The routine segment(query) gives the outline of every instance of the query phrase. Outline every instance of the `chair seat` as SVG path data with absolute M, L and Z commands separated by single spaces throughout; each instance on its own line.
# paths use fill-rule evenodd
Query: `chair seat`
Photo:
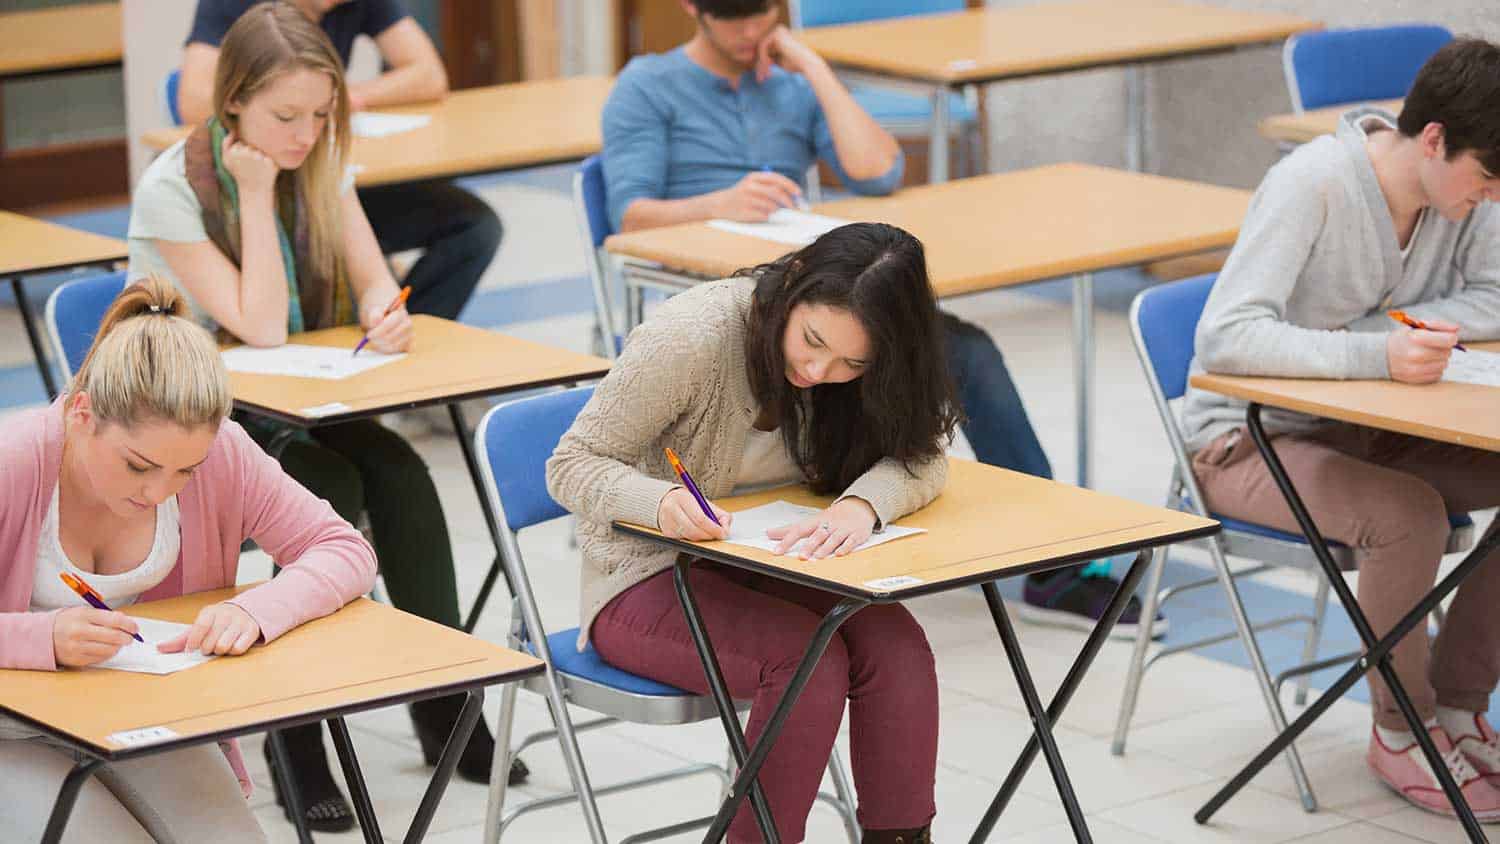
M 1282 541 L 1306 544 L 1306 538 L 1300 533 L 1289 533 L 1272 528 L 1211 513 L 1210 517 L 1220 522 L 1224 530 L 1249 534 Z M 1468 513 L 1449 514 L 1450 529 L 1455 533 L 1473 528 L 1473 522 Z M 1330 540 L 1328 544 L 1333 550 L 1348 547 L 1339 542 Z
M 690 692 L 645 678 L 612 666 L 603 660 L 590 643 L 583 652 L 578 651 L 576 645 L 579 629 L 575 627 L 548 635 L 548 642 L 555 668 L 562 673 L 633 694 L 666 697 L 681 697 L 694 696 Z M 534 650 L 528 641 L 528 650 Z
M 930 98 L 873 86 L 857 85 L 851 88 L 852 97 L 878 122 L 897 121 L 926 122 L 930 119 L 932 110 Z M 949 109 L 951 121 L 956 126 L 977 120 L 977 112 L 962 95 L 954 93 L 949 96 Z

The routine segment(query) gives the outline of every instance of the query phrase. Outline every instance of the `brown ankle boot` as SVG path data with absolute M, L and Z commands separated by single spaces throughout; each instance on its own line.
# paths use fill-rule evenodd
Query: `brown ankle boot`
M 929 826 L 925 826 L 919 828 L 908 829 L 864 830 L 861 840 L 862 844 L 932 844 Z

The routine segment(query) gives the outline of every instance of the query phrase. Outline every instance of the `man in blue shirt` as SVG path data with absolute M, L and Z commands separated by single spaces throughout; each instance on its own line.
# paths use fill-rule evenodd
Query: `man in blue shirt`
M 697 32 L 688 43 L 668 53 L 634 58 L 621 73 L 603 113 L 603 164 L 611 225 L 619 232 L 714 218 L 761 222 L 779 207 L 794 207 L 801 198 L 801 179 L 819 158 L 855 193 L 884 196 L 900 184 L 905 162 L 897 142 L 852 97 L 824 61 L 777 21 L 778 12 L 769 0 L 683 0 L 683 7 L 697 19 Z M 1049 478 L 1052 471 L 998 348 L 982 329 L 944 313 L 949 363 L 967 419 L 963 429 L 979 461 Z M 1117 585 L 1107 560 L 1027 579 L 1021 617 L 1086 629 L 1099 617 Z M 1133 597 L 1114 634 L 1134 638 L 1141 606 Z M 1165 622 L 1159 618 L 1153 630 L 1165 633 Z

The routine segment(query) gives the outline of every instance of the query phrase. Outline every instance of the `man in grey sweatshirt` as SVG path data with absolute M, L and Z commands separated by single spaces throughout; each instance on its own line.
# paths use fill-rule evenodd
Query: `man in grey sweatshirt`
M 1335 134 L 1304 145 L 1271 169 L 1253 199 L 1237 242 L 1214 287 L 1197 328 L 1193 371 L 1265 376 L 1436 382 L 1444 372 L 1456 342 L 1500 339 L 1500 209 L 1492 204 L 1500 191 L 1500 47 L 1481 40 L 1459 39 L 1442 48 L 1419 72 L 1398 119 L 1376 109 L 1357 109 L 1344 116 Z M 1387 631 L 1431 588 L 1448 535 L 1447 514 L 1500 505 L 1500 455 L 1287 412 L 1267 412 L 1263 419 L 1292 480 L 1326 537 L 1355 548 L 1359 565 L 1358 601 L 1378 634 Z M 1500 741 L 1484 717 L 1500 672 L 1500 562 L 1491 557 L 1461 587 L 1431 652 L 1425 625 L 1415 628 L 1393 652 L 1394 666 L 1479 819 L 1500 822 Z M 1190 388 L 1182 411 L 1183 428 L 1206 503 L 1215 513 L 1295 532 L 1298 526 L 1243 428 L 1245 403 Z M 1377 777 L 1424 810 L 1453 814 L 1385 684 L 1370 674 L 1375 723 L 1366 760 Z M 1385 315 L 1392 307 L 1405 310 L 1430 330 L 1403 328 Z

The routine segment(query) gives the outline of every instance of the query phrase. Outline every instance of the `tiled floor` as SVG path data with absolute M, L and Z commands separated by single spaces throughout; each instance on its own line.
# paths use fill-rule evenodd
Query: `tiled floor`
M 1299 745 L 1324 807 L 1314 815 L 1302 811 L 1284 764 L 1274 763 L 1206 826 L 1195 825 L 1191 814 L 1270 734 L 1251 674 L 1227 662 L 1191 655 L 1174 657 L 1147 676 L 1125 756 L 1108 752 L 1130 644 L 1108 643 L 1056 733 L 1096 841 L 1120 844 L 1159 842 L 1318 842 L 1340 844 L 1461 841 L 1457 824 L 1414 810 L 1375 783 L 1364 770 L 1365 705 L 1339 702 Z M 1027 735 L 1028 723 L 980 594 L 967 590 L 913 602 L 937 652 L 942 699 L 935 838 L 944 842 L 965 841 Z M 1004 350 L 1059 478 L 1073 478 L 1070 318 L 1065 296 L 997 292 L 949 303 L 953 310 L 991 330 Z M 1097 486 L 1105 491 L 1155 503 L 1164 494 L 1169 456 L 1130 346 L 1122 307 L 1098 314 Z M 527 184 L 491 191 L 507 221 L 510 246 L 486 286 L 574 273 L 579 269 L 571 213 L 556 190 Z M 404 711 L 390 710 L 352 718 L 352 728 L 386 838 L 399 841 L 429 777 Z M 681 763 L 722 761 L 723 739 L 715 722 L 680 728 L 622 727 L 583 735 L 583 749 L 596 785 Z M 429 434 L 416 440 L 437 479 L 458 554 L 461 593 L 470 600 L 493 553 L 454 439 Z M 719 788 L 713 779 L 701 777 L 599 801 L 611 839 L 709 811 Z M 570 626 L 576 614 L 577 562 L 562 522 L 521 536 L 544 617 L 556 626 Z M 1039 759 L 999 824 L 994 840 L 1039 844 L 1072 840 L 1050 780 Z M 442 804 L 428 840 L 437 844 L 477 841 L 485 811 L 486 789 L 455 779 Z M 1022 625 L 1018 631 L 1044 695 L 1056 686 L 1084 637 L 1079 633 Z M 587 839 L 578 811 L 568 806 L 517 820 L 506 841 L 578 842 Z M 524 754 L 534 774 L 513 796 L 538 797 L 567 788 L 567 776 L 555 748 L 543 745 Z M 258 740 L 248 740 L 246 754 L 259 788 L 252 802 L 272 841 L 295 840 L 272 799 Z M 515 334 L 587 349 L 591 320 L 580 315 L 510 325 Z M 820 805 L 809 819 L 808 841 L 843 841 L 838 816 Z M 25 361 L 25 351 L 10 314 L 1 310 L 0 361 Z M 517 735 L 547 725 L 540 699 L 523 693 L 519 700 Z M 477 635 L 502 642 L 508 624 L 508 607 L 497 599 L 482 619 Z M 266 561 L 246 558 L 245 579 L 264 577 Z M 490 695 L 485 716 L 493 726 L 499 695 Z M 1201 564 L 1202 556 L 1185 550 L 1173 558 Z M 1286 589 L 1302 589 L 1299 579 L 1272 579 Z M 353 833 L 318 840 L 358 841 Z

